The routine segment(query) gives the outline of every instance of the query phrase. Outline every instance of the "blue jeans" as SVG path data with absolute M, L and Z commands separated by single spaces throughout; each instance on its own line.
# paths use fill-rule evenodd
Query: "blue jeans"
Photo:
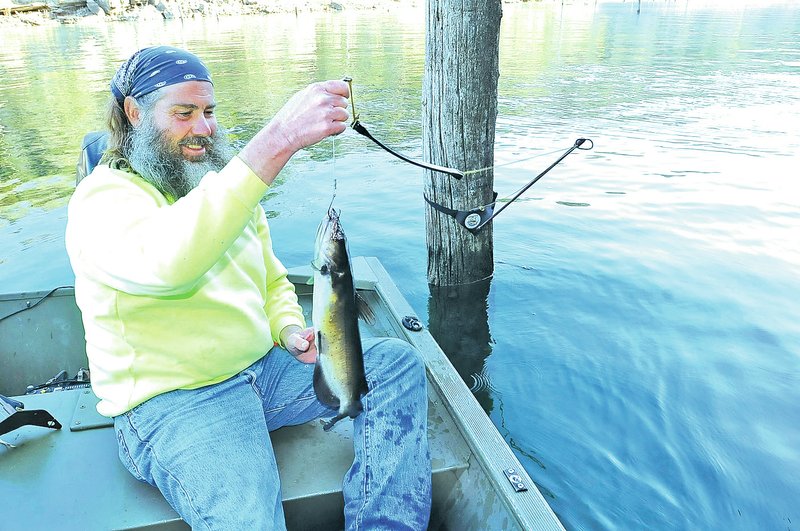
M 285 528 L 278 472 L 268 432 L 284 426 L 300 424 L 337 413 L 316 400 L 312 384 L 313 365 L 303 364 L 277 346 L 259 361 L 226 382 L 193 390 L 177 390 L 159 395 L 114 419 L 121 460 L 136 478 L 156 486 L 179 515 L 194 529 L 236 529 L 268 530 Z M 353 422 L 355 460 L 342 481 L 346 529 L 426 529 L 431 505 L 431 474 L 427 435 L 427 395 L 425 369 L 416 351 L 401 339 L 368 339 L 364 343 L 365 371 L 370 391 L 362 399 L 364 410 Z

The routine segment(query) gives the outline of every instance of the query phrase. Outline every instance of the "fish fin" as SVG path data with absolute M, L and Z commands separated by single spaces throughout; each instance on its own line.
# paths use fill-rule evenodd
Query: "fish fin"
M 318 258 L 311 262 L 311 267 L 315 270 L 319 272 L 324 275 L 328 274 L 328 267 L 324 260 Z
M 356 296 L 356 303 L 358 310 L 358 315 L 366 322 L 371 325 L 375 323 L 375 314 L 369 306 L 368 302 L 356 291 L 355 298 Z
M 338 408 L 340 404 L 340 401 L 332 391 L 326 381 L 319 361 L 315 366 L 313 377 L 313 387 L 318 400 L 327 407 Z
M 334 417 L 328 421 L 323 423 L 323 429 L 325 432 L 330 431 L 333 427 L 338 421 L 348 417 L 348 415 L 344 414 L 339 414 Z

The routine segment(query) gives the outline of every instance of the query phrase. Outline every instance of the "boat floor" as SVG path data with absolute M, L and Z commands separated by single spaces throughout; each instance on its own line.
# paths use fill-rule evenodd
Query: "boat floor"
M 111 420 L 98 414 L 95 409 L 97 399 L 89 388 L 15 397 L 24 402 L 26 410 L 44 409 L 52 414 L 63 426 L 61 430 L 27 426 L 6 434 L 3 439 L 15 448 L 0 445 L 1 487 L 4 494 L 3 505 L 19 509 L 5 513 L 3 520 L 9 529 L 100 529 L 183 529 L 187 527 L 154 487 L 137 481 L 124 468 L 117 456 L 117 446 Z M 270 433 L 279 469 L 288 529 L 338 529 L 343 528 L 341 482 L 353 459 L 352 422 L 339 421 L 330 432 L 323 432 L 321 421 L 283 428 Z M 452 492 L 460 475 L 469 465 L 469 449 L 460 437 L 449 435 L 458 433 L 458 429 L 434 389 L 429 386 L 429 431 L 435 491 L 440 494 Z M 438 506 L 446 506 L 446 500 L 439 500 Z

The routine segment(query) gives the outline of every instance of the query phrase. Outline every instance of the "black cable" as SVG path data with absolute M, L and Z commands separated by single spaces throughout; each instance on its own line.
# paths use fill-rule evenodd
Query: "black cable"
M 54 288 L 47 293 L 35 302 L 26 304 L 26 306 L 22 308 L 0 318 L 0 322 L 1 322 L 9 318 L 22 312 L 33 308 L 60 289 L 65 289 L 74 288 L 74 286 L 60 286 L 55 288 Z

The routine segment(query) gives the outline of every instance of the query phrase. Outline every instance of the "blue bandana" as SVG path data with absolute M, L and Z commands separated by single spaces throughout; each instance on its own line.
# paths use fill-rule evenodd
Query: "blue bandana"
M 206 66 L 197 56 L 189 52 L 169 46 L 147 47 L 138 51 L 120 66 L 111 82 L 111 91 L 122 108 L 126 96 L 138 98 L 166 86 L 193 80 L 212 82 L 211 76 Z

